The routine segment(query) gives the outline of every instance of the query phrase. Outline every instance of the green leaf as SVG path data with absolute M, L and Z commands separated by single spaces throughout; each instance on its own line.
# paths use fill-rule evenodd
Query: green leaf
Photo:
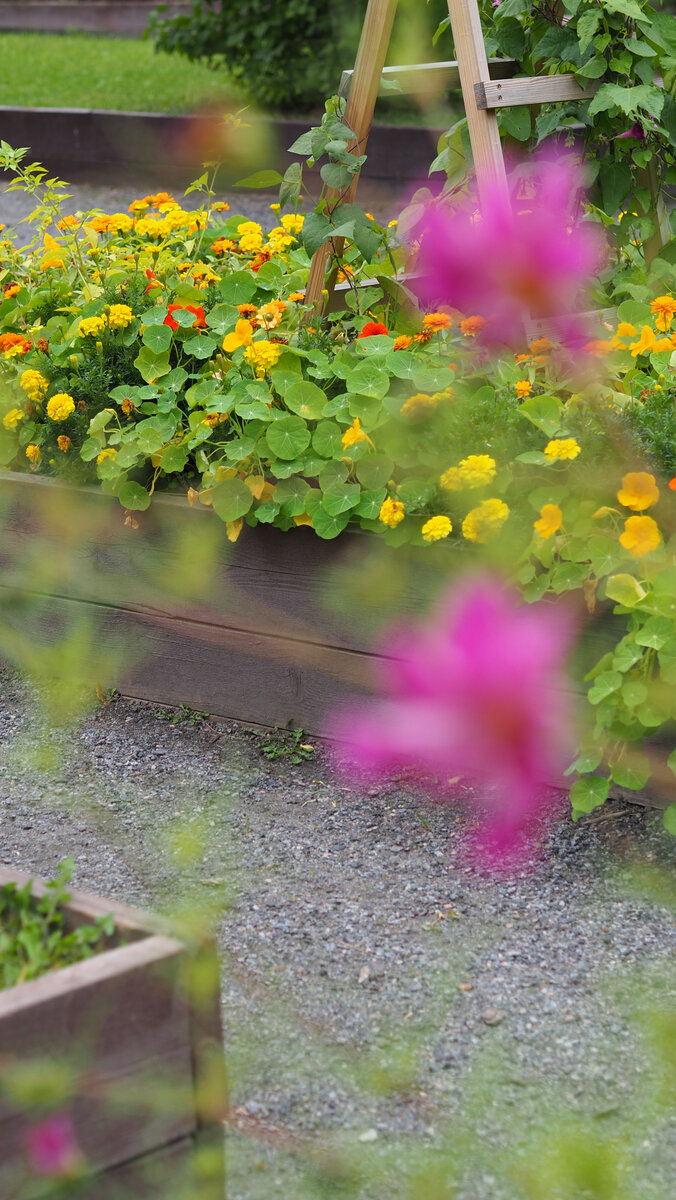
M 535 465 L 544 465 L 548 461 L 543 452 L 539 451 L 528 451 L 517 455 L 515 461 L 523 462 L 523 463 Z
M 671 834 L 676 836 L 676 804 L 671 804 L 665 811 L 663 815 L 663 824 L 665 829 Z
M 618 786 L 632 790 L 639 790 L 646 786 L 651 774 L 651 768 L 649 760 L 645 756 L 637 755 L 631 757 L 631 762 L 626 764 L 620 762 L 612 765 L 611 772 L 612 779 Z
M 203 334 L 186 339 L 183 343 L 183 348 L 185 352 L 198 359 L 206 359 L 210 358 L 217 348 L 219 344 L 213 337 Z
M 307 381 L 293 382 L 284 392 L 284 402 L 291 411 L 309 420 L 316 420 L 321 418 L 324 414 L 327 399 L 324 391 L 314 383 Z
M 629 574 L 616 574 L 608 578 L 606 582 L 606 594 L 608 598 L 626 607 L 632 607 L 644 599 L 647 593 L 635 578 Z
M 595 678 L 593 685 L 588 694 L 588 700 L 592 705 L 596 705 L 621 688 L 624 682 L 623 677 L 620 672 L 614 671 L 604 671 Z
M 589 572 L 586 563 L 566 562 L 557 567 L 552 574 L 551 581 L 552 590 L 557 594 L 580 588 L 588 576 Z
M 143 346 L 133 363 L 144 380 L 149 384 L 169 373 L 171 369 L 168 350 L 161 354 L 155 354 L 148 346 Z
M 455 381 L 455 373 L 447 367 L 428 365 L 419 367 L 414 376 L 413 381 L 414 385 L 419 391 L 433 393 L 452 386 Z
M 302 235 L 303 244 L 308 254 L 312 257 L 326 240 L 334 235 L 334 227 L 324 215 L 313 212 L 307 215 L 303 226 Z
M 348 523 L 350 515 L 348 511 L 337 514 L 330 514 L 324 507 L 323 502 L 314 509 L 312 516 L 313 527 L 318 536 L 326 540 L 330 540 L 338 536 L 345 528 Z
M 188 458 L 188 451 L 186 447 L 179 445 L 170 444 L 165 446 L 162 451 L 160 456 L 161 466 L 166 473 L 179 472 L 185 468 Z
M 150 325 L 145 328 L 142 337 L 143 344 L 149 347 L 155 354 L 159 354 L 169 349 L 173 335 L 172 330 L 168 325 L 163 324 L 159 325 Z
M 275 421 L 266 432 L 265 438 L 273 455 L 281 459 L 295 459 L 310 445 L 311 435 L 306 423 L 300 416 L 288 416 Z
M 635 640 L 638 645 L 658 650 L 662 649 L 673 635 L 674 631 L 674 623 L 667 618 L 662 616 L 651 616 L 635 634 Z
M 612 664 L 613 668 L 621 672 L 625 672 L 631 669 L 643 656 L 643 647 L 637 647 L 633 641 L 622 640 L 618 645 L 613 655 Z
M 325 489 L 322 500 L 322 507 L 329 516 L 336 516 L 352 509 L 358 504 L 361 493 L 360 485 L 344 483 Z
M 298 382 L 302 377 L 302 368 L 300 359 L 292 353 L 285 351 L 270 372 L 271 380 L 276 391 L 283 397 L 287 387 Z
M 589 116 L 617 107 L 627 116 L 636 117 L 640 108 L 656 118 L 660 117 L 664 101 L 664 93 L 658 88 L 651 84 L 645 84 L 623 87 L 615 83 L 603 83 L 596 94 L 591 100 L 588 111 Z
M 118 498 L 121 505 L 126 509 L 137 511 L 144 511 L 148 509 L 151 502 L 151 498 L 147 490 L 138 483 L 131 481 L 123 484 L 118 493 Z
M 333 162 L 328 162 L 321 167 L 320 174 L 323 182 L 329 187 L 338 191 L 342 191 L 351 184 L 353 177 L 353 173 L 347 166 Z
M 519 406 L 519 411 L 546 434 L 548 438 L 553 439 L 560 429 L 563 417 L 563 405 L 559 399 L 552 395 L 531 396 Z
M 382 504 L 386 497 L 387 493 L 385 487 L 374 490 L 367 490 L 362 492 L 359 502 L 355 509 L 355 514 L 365 519 L 374 519 L 378 517 Z
M 304 157 L 312 157 L 312 133 L 309 131 L 299 136 L 288 149 L 288 153 L 300 155 Z
M 601 11 L 596 7 L 586 11 L 578 18 L 576 31 L 577 33 L 580 50 L 583 54 L 591 42 L 591 41 L 599 25 L 601 18 Z
M 376 399 L 381 399 L 387 394 L 390 384 L 390 378 L 387 372 L 379 369 L 369 361 L 360 363 L 347 373 L 346 384 L 349 392 L 360 394 Z
M 593 79 L 597 79 L 604 75 L 607 71 L 609 65 L 604 56 L 600 54 L 592 58 L 579 69 L 576 73 L 576 78 Z
M 271 169 L 259 171 L 234 184 L 235 187 L 255 189 L 263 189 L 277 186 L 283 182 L 283 177 L 278 171 Z
M 382 488 L 391 477 L 394 466 L 393 460 L 386 455 L 373 452 L 357 462 L 355 470 L 359 481 L 365 489 L 372 491 Z
M 520 105 L 507 108 L 499 111 L 498 117 L 501 130 L 505 133 L 519 141 L 527 141 L 531 133 L 531 115 L 530 106 Z
M 574 815 L 589 813 L 601 805 L 608 797 L 610 781 L 602 777 L 593 775 L 577 780 L 573 785 L 570 791 L 570 798 Z
M 645 702 L 648 695 L 648 690 L 645 684 L 638 680 L 628 679 L 621 688 L 621 696 L 628 708 L 633 708 L 637 707 Z
M 318 454 L 327 459 L 338 457 L 342 455 L 342 431 L 339 425 L 334 421 L 322 420 L 318 424 L 312 437 L 312 447 Z
M 397 378 L 412 380 L 421 367 L 420 361 L 415 354 L 407 350 L 394 351 L 387 355 L 385 364 L 389 373 Z
M 139 449 L 148 455 L 154 454 L 161 449 L 164 444 L 165 439 L 155 426 L 148 420 L 140 423 L 135 427 L 136 441 Z
M 307 498 L 311 488 L 304 479 L 295 476 L 281 481 L 275 486 L 274 499 L 284 510 L 288 516 L 298 516 L 305 512 Z
M 257 289 L 257 285 L 251 273 L 246 271 L 238 271 L 224 277 L 220 284 L 220 291 L 223 301 L 228 304 L 237 305 L 250 302 L 253 298 Z
M 228 522 L 236 520 L 246 514 L 252 506 L 253 494 L 244 482 L 236 478 L 231 478 L 218 483 L 214 489 L 212 496 L 213 509 L 222 520 Z

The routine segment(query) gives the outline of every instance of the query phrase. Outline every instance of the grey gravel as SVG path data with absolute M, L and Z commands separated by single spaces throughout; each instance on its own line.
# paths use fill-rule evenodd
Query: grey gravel
M 365 1175 L 343 1194 L 366 1200 L 386 1194 L 404 1199 L 412 1144 L 429 1164 L 470 1130 L 477 1143 L 456 1200 L 493 1200 L 517 1195 L 499 1169 L 504 1146 L 522 1150 L 571 1114 L 620 1138 L 650 1091 L 652 1064 L 638 1028 L 631 980 L 640 979 L 642 1003 L 674 1007 L 676 928 L 668 907 L 627 888 L 626 865 L 656 868 L 673 881 L 676 847 L 655 812 L 622 802 L 573 826 L 564 809 L 542 833 L 533 861 L 500 878 L 479 872 L 467 859 L 469 817 L 457 806 L 432 806 L 403 786 L 354 791 L 338 783 L 322 753 L 300 766 L 266 760 L 245 730 L 206 719 L 192 726 L 160 719 L 154 706 L 122 699 L 95 706 L 73 734 L 51 728 L 17 675 L 0 675 L 0 817 L 2 862 L 48 876 L 67 852 L 75 855 L 77 886 L 136 904 L 170 910 L 177 897 L 220 905 L 219 935 L 223 953 L 223 1011 L 232 1083 L 233 1119 L 229 1135 L 229 1200 L 320 1196 L 299 1157 L 280 1146 L 281 1135 L 325 1147 L 342 1138 Z M 640 1144 L 642 1197 L 667 1197 L 676 1169 L 676 1120 L 662 1128 L 652 1117 Z M 406 1067 L 401 1056 L 402 1037 L 416 1052 Z M 197 851 L 186 859 L 186 830 L 194 834 Z M 378 1089 L 388 1071 L 399 1087 Z M 371 1169 L 383 1172 L 383 1181 L 368 1183 Z

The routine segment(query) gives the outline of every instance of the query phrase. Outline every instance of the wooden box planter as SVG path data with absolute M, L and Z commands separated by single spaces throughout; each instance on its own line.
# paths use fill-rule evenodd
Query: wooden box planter
M 150 15 L 157 7 L 156 0 L 16 0 L 0 0 L 0 31 L 31 31 L 43 33 L 60 33 L 83 32 L 106 36 L 137 38 L 141 36 L 147 28 Z M 191 11 L 191 5 L 183 0 L 169 0 L 166 7 L 165 17 L 187 14 Z
M 131 1200 L 169 1200 L 194 1194 L 200 1200 L 224 1200 L 224 1177 L 222 1163 L 223 1129 L 212 1100 L 210 1109 L 198 1086 L 208 1071 L 222 1073 L 222 1044 L 218 992 L 218 970 L 213 950 L 207 946 L 198 953 L 213 970 L 214 990 L 207 1005 L 194 1006 L 185 987 L 186 968 L 192 953 L 186 945 L 154 927 L 151 919 L 114 902 L 76 892 L 66 907 L 66 923 L 74 926 L 112 912 L 117 925 L 112 945 L 86 960 L 0 992 L 0 1061 L 5 1069 L 14 1062 L 65 1062 L 79 1073 L 75 1097 L 59 1109 L 70 1116 L 79 1145 L 93 1174 L 77 1193 L 80 1200 L 109 1200 L 123 1195 Z M 45 1182 L 31 1171 L 23 1144 L 28 1127 L 40 1119 L 13 1107 L 4 1091 L 0 1095 L 0 1195 L 4 1198 L 19 1195 L 24 1200 L 44 1195 Z M 201 1182 L 191 1190 L 194 1149 L 209 1142 L 216 1166 L 210 1190 Z M 29 876 L 2 867 L 0 883 L 25 884 Z M 32 890 L 39 895 L 45 886 L 36 880 Z

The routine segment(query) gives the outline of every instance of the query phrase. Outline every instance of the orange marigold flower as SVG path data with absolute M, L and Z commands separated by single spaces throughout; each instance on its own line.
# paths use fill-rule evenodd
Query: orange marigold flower
M 671 490 L 676 491 L 676 476 L 675 476 L 669 481 L 668 486 Z
M 518 380 L 515 384 L 515 388 L 518 398 L 528 397 L 532 390 L 532 383 L 527 380 Z
M 434 330 L 428 327 L 429 328 L 424 328 L 414 336 L 414 341 L 420 344 L 424 344 L 430 341 L 434 335 Z
M 3 284 L 3 294 L 5 299 L 11 298 L 17 294 L 20 289 L 20 285 L 15 282 Z
M 552 347 L 551 343 L 547 337 L 536 339 L 530 344 L 529 349 L 532 354 L 544 354 L 549 352 Z
M 453 322 L 451 318 L 448 314 L 441 312 L 433 312 L 424 315 L 423 320 L 423 327 L 437 332 L 451 327 Z
M 224 201 L 213 201 L 210 207 L 214 211 L 226 211 L 230 209 L 230 205 Z
M 407 335 L 400 335 L 394 339 L 394 350 L 406 349 L 411 345 L 413 340 L 411 336 Z
M 672 321 L 676 312 L 676 300 L 670 295 L 656 297 L 651 303 L 651 313 L 655 315 L 655 325 L 658 330 L 662 332 L 666 332 L 670 330 Z
M 482 332 L 486 327 L 486 321 L 481 315 L 474 315 L 465 319 L 460 322 L 460 329 L 464 336 L 475 337 Z
M 66 435 L 59 435 L 57 439 L 57 444 L 59 449 L 63 452 L 67 452 L 71 445 L 71 438 Z
M 31 348 L 31 342 L 23 335 L 12 332 L 7 332 L 0 335 L 0 353 L 10 357 L 26 354 Z

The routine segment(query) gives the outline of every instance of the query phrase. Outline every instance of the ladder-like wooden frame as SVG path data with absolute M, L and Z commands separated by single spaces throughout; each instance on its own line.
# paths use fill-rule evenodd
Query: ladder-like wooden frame
M 487 60 L 477 0 L 448 0 L 449 16 L 458 61 L 400 67 L 384 67 L 397 7 L 397 0 L 369 0 L 354 70 L 342 73 L 341 92 L 349 89 L 344 121 L 355 135 L 349 150 L 360 154 L 364 152 L 382 79 L 396 80 L 404 92 L 415 91 L 415 84 L 422 72 L 437 77 L 444 87 L 460 84 L 467 120 L 479 197 L 497 188 L 507 194 L 507 178 L 496 115 L 498 109 L 511 105 L 532 105 L 593 97 L 601 83 L 593 80 L 583 89 L 572 73 L 511 79 L 518 64 L 506 59 Z M 326 278 L 331 260 L 341 256 L 345 239 L 334 239 L 323 244 L 313 256 L 305 300 L 320 312 L 330 304 L 335 286 L 336 269 Z M 329 217 L 344 202 L 353 202 L 358 184 L 357 174 L 345 192 L 329 191 L 326 198 Z M 657 246 L 663 244 L 665 226 L 662 212 L 658 212 Z

